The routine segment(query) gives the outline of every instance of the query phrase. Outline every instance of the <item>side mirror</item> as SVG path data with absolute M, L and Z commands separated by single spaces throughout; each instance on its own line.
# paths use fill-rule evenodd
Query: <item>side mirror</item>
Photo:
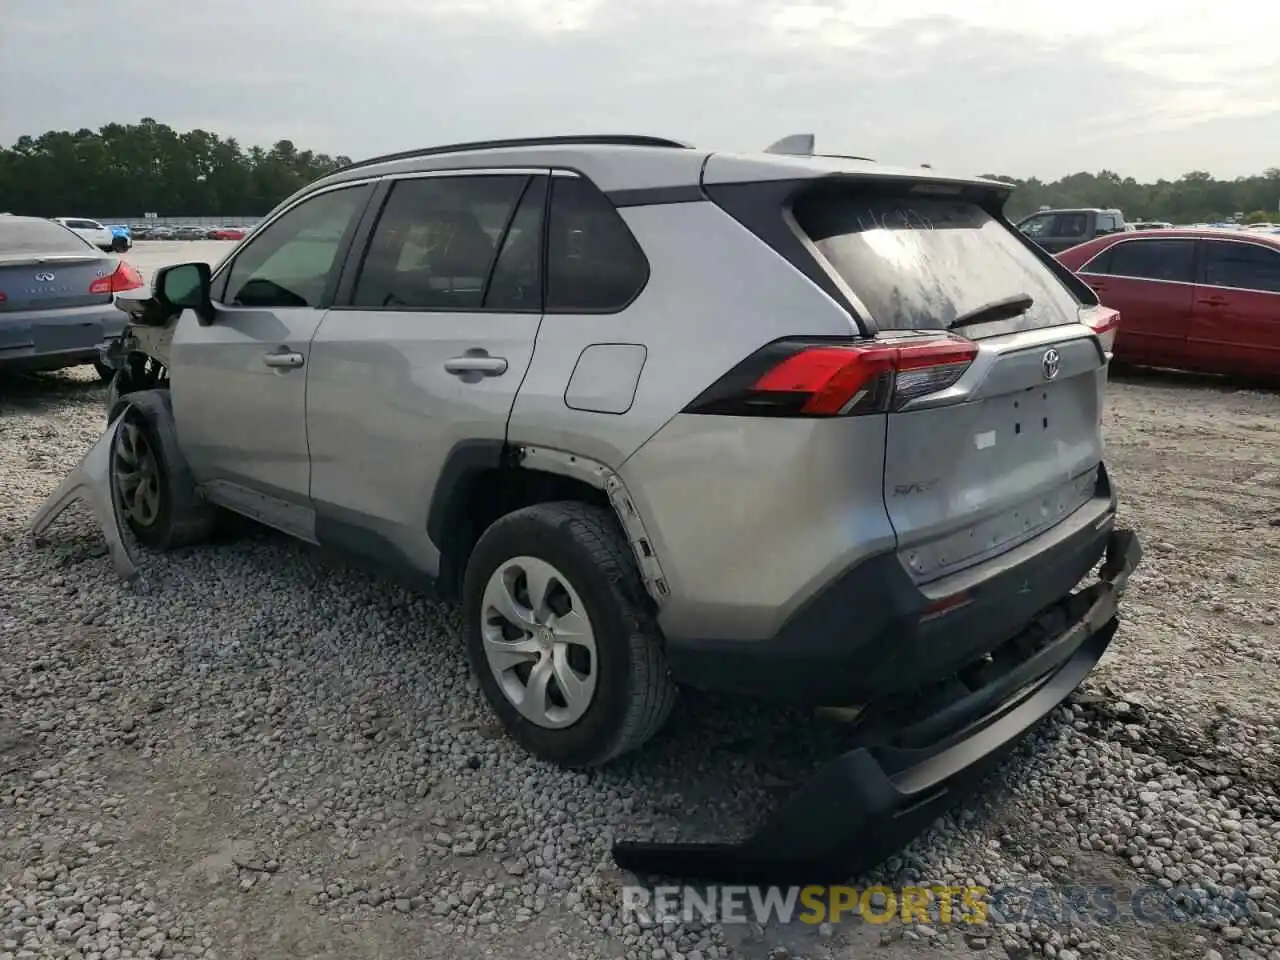
M 154 284 L 154 298 L 173 313 L 188 308 L 195 312 L 201 325 L 209 325 L 213 319 L 213 311 L 211 299 L 211 268 L 206 262 L 171 265 L 156 272 Z

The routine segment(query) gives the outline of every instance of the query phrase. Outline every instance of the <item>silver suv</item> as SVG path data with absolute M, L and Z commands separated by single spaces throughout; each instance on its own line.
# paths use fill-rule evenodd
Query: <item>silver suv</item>
M 133 325 L 110 355 L 119 372 L 112 412 L 116 503 L 138 540 L 162 549 L 207 537 L 221 507 L 418 582 L 463 605 L 466 649 L 485 696 L 510 733 L 534 755 L 572 768 L 602 764 L 643 744 L 663 726 L 681 685 L 817 705 L 863 704 L 901 750 L 875 757 L 897 804 L 908 806 L 1012 741 L 1065 698 L 1100 657 L 1116 627 L 1116 599 L 1141 551 L 1131 533 L 1115 529 L 1115 497 L 1104 465 L 1100 423 L 1114 313 L 1003 216 L 1008 185 L 813 153 L 784 140 L 775 152 L 729 155 L 656 138 L 623 136 L 488 142 L 416 151 L 351 165 L 288 198 L 218 268 L 186 263 L 157 272 L 154 293 L 126 303 Z M 1076 588 L 1106 555 L 1102 580 Z

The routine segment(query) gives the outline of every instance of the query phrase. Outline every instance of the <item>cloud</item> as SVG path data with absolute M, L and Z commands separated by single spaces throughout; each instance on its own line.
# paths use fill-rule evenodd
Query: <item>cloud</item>
M 1241 63 L 1238 23 L 1193 0 L 1078 0 L 1068 5 L 942 0 L 783 3 L 779 0 L 432 0 L 309 0 L 305 7 L 283 0 L 228 0 L 202 5 L 144 0 L 8 1 L 0 53 L 0 138 L 151 116 L 182 129 L 198 126 L 254 144 L 289 138 L 300 146 L 358 157 L 430 143 L 547 133 L 615 131 L 660 133 L 727 150 L 758 148 L 790 132 L 815 132 L 823 150 L 957 169 L 1049 177 L 1102 166 L 1141 178 L 1172 177 L 1196 167 L 1224 176 L 1258 172 L 1280 155 L 1280 62 Z M 1250 32 L 1270 36 L 1280 24 L 1280 4 L 1252 7 Z

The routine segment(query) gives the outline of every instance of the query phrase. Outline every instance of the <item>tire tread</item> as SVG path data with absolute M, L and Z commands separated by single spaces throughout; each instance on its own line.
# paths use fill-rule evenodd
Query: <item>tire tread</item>
M 587 560 L 602 574 L 626 628 L 629 671 L 632 680 L 622 721 L 608 741 L 601 744 L 594 754 L 575 766 L 598 767 L 641 747 L 661 729 L 674 707 L 678 689 L 670 675 L 651 599 L 645 590 L 632 549 L 613 514 L 602 507 L 578 501 L 552 501 L 521 508 L 496 521 L 486 535 L 506 525 L 522 525 L 530 522 L 565 532 L 586 554 Z

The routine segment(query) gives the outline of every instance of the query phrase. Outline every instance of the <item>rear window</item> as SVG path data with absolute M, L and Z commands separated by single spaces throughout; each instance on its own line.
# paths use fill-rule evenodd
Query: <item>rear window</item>
M 9 255 L 81 253 L 95 248 L 63 226 L 49 221 L 13 219 L 0 220 L 0 255 Z
M 813 242 L 821 256 L 862 301 L 878 328 L 888 330 L 945 329 L 958 317 L 989 304 L 1023 294 L 1033 297 L 1033 305 L 1024 315 L 1000 324 L 1001 333 L 1078 322 L 1078 303 L 1070 291 L 1018 236 L 971 201 L 938 198 L 891 196 L 819 189 L 802 196 L 792 208 L 797 224 Z M 964 330 L 969 336 L 981 328 L 974 327 Z

